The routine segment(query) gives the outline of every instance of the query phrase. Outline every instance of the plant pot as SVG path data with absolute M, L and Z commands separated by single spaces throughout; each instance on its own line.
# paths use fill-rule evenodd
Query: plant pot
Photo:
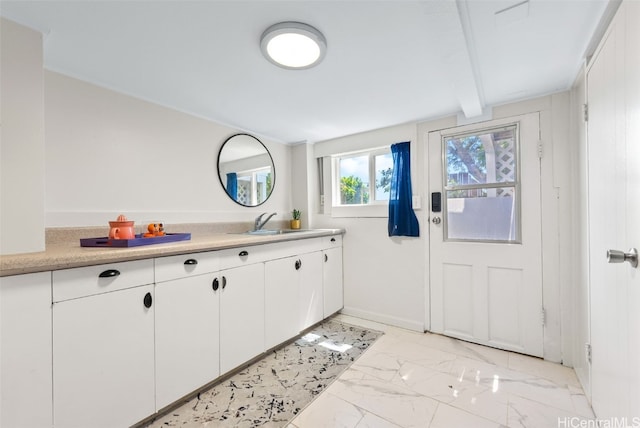
M 301 227 L 301 220 L 290 220 L 290 228 L 293 229 L 300 229 Z

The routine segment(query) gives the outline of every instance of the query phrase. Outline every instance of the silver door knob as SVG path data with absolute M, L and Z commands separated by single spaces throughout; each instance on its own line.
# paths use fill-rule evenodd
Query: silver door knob
M 433 217 L 432 222 L 437 225 L 441 223 L 441 218 L 439 217 Z
M 629 262 L 633 268 L 638 267 L 638 252 L 636 248 L 631 248 L 626 253 L 622 251 L 616 250 L 607 250 L 607 257 L 608 263 L 618 263 Z

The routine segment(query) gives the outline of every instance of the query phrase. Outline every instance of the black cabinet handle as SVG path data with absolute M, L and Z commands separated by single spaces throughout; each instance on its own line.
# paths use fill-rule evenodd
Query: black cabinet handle
M 328 262 L 328 256 L 326 253 L 324 256 L 325 262 Z
M 102 278 L 107 278 L 116 277 L 120 275 L 120 273 L 118 270 L 112 269 L 108 269 L 110 270 L 106 270 L 99 274 L 99 277 Z
M 225 289 L 226 287 L 227 281 L 225 276 L 223 276 L 222 279 L 222 288 Z
M 336 242 L 336 239 L 335 238 L 331 238 L 330 242 Z
M 250 254 L 246 251 L 241 251 L 239 254 L 240 257 L 244 257 L 249 255 Z
M 218 278 L 216 278 L 213 280 L 212 287 L 214 291 L 217 291 L 219 288 L 219 282 Z
M 298 270 L 301 268 L 302 264 L 301 260 L 296 260 L 295 265 L 295 269 Z
M 146 293 L 146 294 L 143 301 L 146 308 L 150 308 L 152 305 L 152 298 L 151 293 Z
M 184 265 L 197 265 L 198 263 L 199 262 L 195 259 L 187 259 L 184 263 Z

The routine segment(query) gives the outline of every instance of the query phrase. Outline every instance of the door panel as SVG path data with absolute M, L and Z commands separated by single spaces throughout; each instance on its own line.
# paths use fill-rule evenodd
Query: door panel
M 473 282 L 473 267 L 470 265 L 460 265 L 445 263 L 442 265 L 443 271 L 443 282 L 446 286 L 443 289 L 443 309 L 447 308 L 444 314 L 444 331 L 448 332 L 469 338 L 473 338 L 473 298 L 472 286 Z
M 640 3 L 631 1 L 622 3 L 587 73 L 587 86 L 589 113 L 588 130 L 588 166 L 589 188 L 588 192 L 591 337 L 592 353 L 591 378 L 592 405 L 597 417 L 603 420 L 609 419 L 633 425 L 640 421 L 640 366 L 637 362 L 640 349 L 640 271 L 628 263 L 608 264 L 606 254 L 609 249 L 626 251 L 632 247 L 640 248 L 640 193 L 638 185 L 640 181 L 640 83 L 640 32 L 637 24 L 640 19 Z
M 430 225 L 430 259 L 431 331 L 487 345 L 537 356 L 543 353 L 541 224 L 540 189 L 540 160 L 538 156 L 539 115 L 535 113 L 511 118 L 429 133 L 429 192 L 441 192 L 443 196 L 443 212 L 431 212 Z M 452 158 L 451 139 L 460 135 L 475 136 L 477 144 L 482 144 L 485 150 L 475 151 L 482 171 L 475 171 L 463 154 L 457 156 L 468 165 L 455 171 L 456 158 Z M 518 139 L 510 142 L 499 141 L 507 130 Z M 461 185 L 452 190 L 453 180 Z M 473 182 L 483 187 L 470 188 Z M 490 136 L 482 130 L 492 129 Z M 500 158 L 505 163 L 499 167 Z M 444 175 L 445 164 L 449 167 Z M 519 158 L 514 160 L 515 152 Z

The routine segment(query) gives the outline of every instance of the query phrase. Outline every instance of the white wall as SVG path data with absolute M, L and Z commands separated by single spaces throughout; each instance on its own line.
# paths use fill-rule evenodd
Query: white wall
M 159 221 L 170 223 L 229 221 L 251 221 L 260 211 L 278 212 L 278 218 L 289 218 L 291 203 L 290 147 L 273 141 L 262 140 L 272 155 L 276 170 L 276 181 L 273 193 L 267 202 L 256 208 L 240 207 L 228 197 L 221 185 L 216 171 L 217 155 L 222 143 L 238 130 L 150 103 L 50 71 L 45 71 L 46 171 L 46 227 L 103 225 L 122 213 L 136 222 Z
M 329 214 L 319 215 L 314 219 L 313 227 L 344 227 L 347 231 L 344 239 L 345 313 L 418 330 L 429 329 L 428 296 L 428 240 L 425 225 L 428 220 L 428 199 L 426 182 L 428 161 L 425 150 L 428 132 L 456 127 L 456 116 L 436 120 L 383 129 L 316 144 L 316 156 L 325 156 L 330 153 L 376 147 L 384 140 L 387 144 L 408 140 L 412 140 L 412 177 L 413 193 L 420 197 L 422 209 L 416 211 L 421 227 L 421 238 L 388 238 L 386 218 L 337 218 Z M 571 235 L 564 232 L 571 227 L 570 200 L 571 166 L 569 159 L 569 93 L 565 92 L 532 100 L 494 107 L 493 118 L 497 119 L 540 111 L 541 139 L 543 143 L 542 173 L 541 182 L 542 189 L 543 245 L 543 303 L 547 312 L 547 322 L 544 333 L 544 355 L 546 359 L 570 364 L 572 349 L 570 317 L 563 317 L 564 312 L 572 309 L 571 299 L 567 299 L 571 269 L 565 248 L 571 244 Z
M 424 288 L 426 267 L 425 262 L 425 240 L 421 238 L 399 237 L 388 238 L 387 218 L 373 217 L 334 218 L 329 214 L 317 214 L 313 219 L 312 227 L 339 227 L 347 229 L 343 241 L 344 283 L 344 313 L 419 331 L 424 331 Z M 326 156 L 331 153 L 360 150 L 373 147 L 378 147 L 404 141 L 412 141 L 412 189 L 414 194 L 420 194 L 421 184 L 419 163 L 420 149 L 416 134 L 416 124 L 412 123 L 364 133 L 316 144 L 314 156 Z M 330 174 L 325 174 L 325 201 L 329 212 L 330 206 Z M 315 200 L 319 200 L 318 189 L 316 185 L 310 193 Z M 425 228 L 422 216 L 418 213 L 422 237 Z M 312 163 L 310 174 L 317 175 L 317 169 Z
M 42 49 L 42 34 L 0 17 L 0 63 L 1 67 L 0 100 L 0 254 L 10 254 L 43 251 L 45 246 L 44 230 L 45 152 L 44 127 Z

